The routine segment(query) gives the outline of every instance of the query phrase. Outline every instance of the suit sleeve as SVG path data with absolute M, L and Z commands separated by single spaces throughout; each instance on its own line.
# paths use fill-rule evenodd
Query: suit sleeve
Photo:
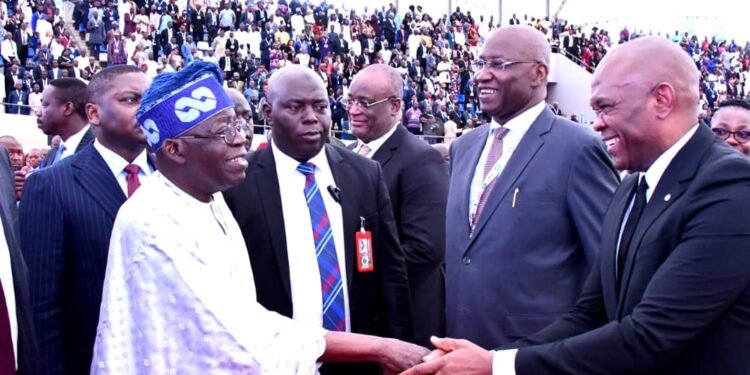
M 750 283 L 750 254 L 746 245 L 750 237 L 750 220 L 746 217 L 750 209 L 750 173 L 744 160 L 735 159 L 736 163 L 723 165 L 713 175 L 722 175 L 698 188 L 686 200 L 682 234 L 675 247 L 653 276 L 647 287 L 641 300 L 630 315 L 619 321 L 612 321 L 595 330 L 557 342 L 519 349 L 516 359 L 516 369 L 519 374 L 619 374 L 652 373 L 671 361 L 733 305 Z
M 383 288 L 382 292 L 385 305 L 384 309 L 386 316 L 387 332 L 390 337 L 408 341 L 412 335 L 411 306 L 405 257 L 397 236 L 396 226 L 389 195 L 382 173 L 381 166 L 377 164 L 377 203 L 379 223 L 378 230 L 377 244 L 373 244 L 375 255 L 375 267 L 381 264 L 380 271 L 381 283 Z
M 600 246 L 602 224 L 605 213 L 613 195 L 619 183 L 619 178 L 610 159 L 599 140 L 592 138 L 589 144 L 581 150 L 573 164 L 568 179 L 567 199 L 570 212 L 581 242 L 585 254 L 588 273 L 592 270 L 597 259 Z
M 41 358 L 41 366 L 47 374 L 63 373 L 63 351 L 61 338 L 63 334 L 62 294 L 63 276 L 65 260 L 64 247 L 64 219 L 61 205 L 48 173 L 43 171 L 31 175 L 25 184 L 23 196 L 19 208 L 19 217 L 22 251 L 28 267 L 29 287 L 33 310 L 33 317 Z
M 448 187 L 448 176 L 444 161 L 437 150 L 429 149 L 412 163 L 412 167 L 407 170 L 408 176 L 402 176 L 400 217 L 399 222 L 399 232 L 402 248 L 408 264 L 414 266 L 436 266 L 442 264 L 444 260 L 445 236 L 445 222 Z

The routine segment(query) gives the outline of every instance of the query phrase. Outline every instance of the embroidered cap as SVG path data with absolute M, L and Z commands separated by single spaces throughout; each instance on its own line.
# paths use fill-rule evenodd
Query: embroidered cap
M 164 140 L 178 137 L 223 110 L 234 107 L 233 103 L 222 87 L 223 76 L 217 64 L 205 62 L 195 61 L 182 70 L 174 73 L 163 73 L 158 75 L 144 95 L 136 115 L 137 120 L 141 127 L 152 152 L 158 151 L 162 145 Z

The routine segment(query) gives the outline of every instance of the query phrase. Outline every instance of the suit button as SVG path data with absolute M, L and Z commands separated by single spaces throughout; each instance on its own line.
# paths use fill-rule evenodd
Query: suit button
M 471 263 L 471 259 L 468 257 L 464 257 L 463 260 L 463 264 L 466 265 L 470 265 Z

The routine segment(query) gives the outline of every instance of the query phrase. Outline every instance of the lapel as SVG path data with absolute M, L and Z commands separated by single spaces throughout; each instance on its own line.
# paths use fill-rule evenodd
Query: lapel
M 75 153 L 79 152 L 84 149 L 87 145 L 93 142 L 95 137 L 94 133 L 91 127 L 89 125 L 89 127 L 84 134 L 74 152 Z
M 544 144 L 544 135 L 549 132 L 554 121 L 554 116 L 549 109 L 546 107 L 530 127 L 511 156 L 502 172 L 497 178 L 494 186 L 490 192 L 485 207 L 478 220 L 474 230 L 474 234 L 470 239 L 464 251 L 468 250 L 471 244 L 486 224 L 494 211 L 506 195 L 514 185 L 516 181 L 537 152 Z
M 632 198 L 632 192 L 638 181 L 637 174 L 631 174 L 621 183 L 612 200 L 612 205 L 607 211 L 612 213 L 607 215 L 604 220 L 601 239 L 600 254 L 601 258 L 600 265 L 600 272 L 602 279 L 603 296 L 605 301 L 606 310 L 609 318 L 613 320 L 617 307 L 618 293 L 617 295 L 615 268 L 616 268 L 615 257 L 617 250 L 617 244 L 623 217 Z
M 272 149 L 270 145 L 257 153 L 259 154 L 257 163 L 259 167 L 252 170 L 258 195 L 257 201 L 262 205 L 267 227 L 271 236 L 271 243 L 275 256 L 280 277 L 284 288 L 290 301 L 291 297 L 290 275 L 286 240 L 284 228 L 284 223 L 279 184 Z
M 126 197 L 115 177 L 109 167 L 101 156 L 96 150 L 93 145 L 89 145 L 78 153 L 78 157 L 74 157 L 72 164 L 74 177 L 77 181 L 105 211 L 114 220 L 120 207 L 125 202 Z
M 466 157 L 457 156 L 451 163 L 451 175 L 462 175 L 464 178 L 456 178 L 457 189 L 460 200 L 460 204 L 458 212 L 464 216 L 459 220 L 464 224 L 467 236 L 471 231 L 469 216 L 469 209 L 470 189 L 474 171 L 480 157 L 489 133 L 490 125 L 485 125 L 475 129 L 473 132 L 482 132 L 481 136 L 472 142 L 467 142 L 467 148 L 465 152 Z M 471 240 L 467 237 L 467 248 Z M 460 151 L 456 149 L 457 154 Z
M 360 180 L 361 176 L 357 174 L 350 164 L 347 163 L 335 146 L 327 144 L 325 146 L 326 154 L 333 176 L 335 182 L 341 191 L 341 202 L 343 235 L 345 246 L 344 250 L 347 279 L 347 290 L 351 290 L 352 276 L 354 265 L 354 259 L 355 239 L 354 234 L 358 229 L 359 221 L 359 202 L 357 194 L 358 188 L 356 181 Z
M 389 139 L 387 139 L 379 149 L 373 154 L 372 159 L 378 161 L 383 168 L 393 156 L 406 136 L 407 130 L 400 125 L 395 125 L 398 127 L 394 132 Z
M 705 153 L 716 139 L 711 131 L 706 127 L 700 125 L 692 137 L 675 156 L 660 179 L 647 204 L 633 234 L 633 239 L 627 253 L 627 257 L 624 268 L 619 300 L 618 315 L 622 314 L 627 287 L 632 275 L 634 263 L 641 241 L 656 219 L 670 206 L 680 198 L 694 176 Z

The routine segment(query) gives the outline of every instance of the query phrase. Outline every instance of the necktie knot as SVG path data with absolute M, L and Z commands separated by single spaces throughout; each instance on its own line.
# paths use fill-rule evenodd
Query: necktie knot
M 363 156 L 367 156 L 371 151 L 371 149 L 368 145 L 363 143 L 360 147 L 358 153 Z
M 307 177 L 307 176 L 314 175 L 315 170 L 316 166 L 313 163 L 307 162 L 303 163 L 300 163 L 297 168 L 298 171 Z
M 125 166 L 124 171 L 129 175 L 138 175 L 140 171 L 140 167 L 136 165 L 132 164 Z
M 502 140 L 505 135 L 509 132 L 509 129 L 504 127 L 499 127 L 495 132 L 495 139 Z

